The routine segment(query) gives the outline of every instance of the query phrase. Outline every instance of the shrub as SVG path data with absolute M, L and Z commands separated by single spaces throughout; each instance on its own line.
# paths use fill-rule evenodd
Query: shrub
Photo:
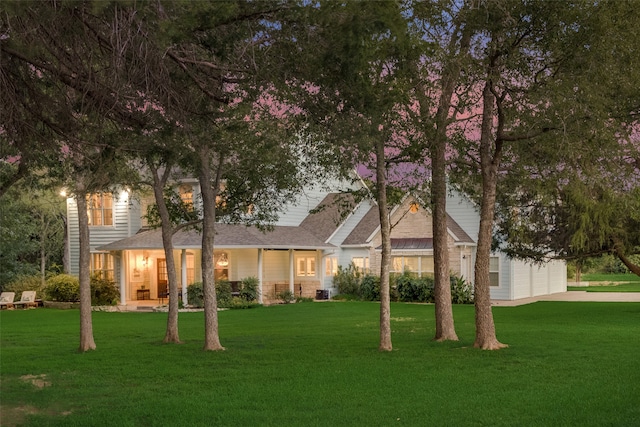
M 200 308 L 204 306 L 203 293 L 203 286 L 202 282 L 194 282 L 187 287 L 187 296 L 188 304 L 191 306 Z
M 433 277 L 429 276 L 423 276 L 415 279 L 416 298 L 417 302 L 432 303 L 435 301 L 435 282 Z
M 53 276 L 48 279 L 44 291 L 46 299 L 53 301 L 68 302 L 74 302 L 79 301 L 79 281 L 77 277 L 66 274 L 62 274 Z
M 360 295 L 360 286 L 362 278 L 362 272 L 352 263 L 345 268 L 338 266 L 338 271 L 333 279 L 333 283 L 339 294 L 356 295 Z
M 13 292 L 17 295 L 19 295 L 24 291 L 35 291 L 38 293 L 44 293 L 44 288 L 42 285 L 42 277 L 38 274 L 36 275 L 20 275 L 15 278 L 3 288 L 3 291 Z
M 427 302 L 425 298 L 426 291 L 420 288 L 422 284 L 417 276 L 409 272 L 405 272 L 402 274 L 397 276 L 395 282 L 399 300 L 405 302 L 413 302 L 423 300 L 422 302 Z
M 259 294 L 259 280 L 255 277 L 247 277 L 241 281 L 241 288 L 239 292 L 239 297 L 245 301 L 250 302 L 258 300 Z
M 304 303 L 313 302 L 313 298 L 305 297 L 296 297 L 295 299 L 296 303 Z
M 287 289 L 283 291 L 276 294 L 276 298 L 278 299 L 285 304 L 289 304 L 295 300 L 295 297 L 292 291 Z
M 360 294 L 362 299 L 366 301 L 380 301 L 380 277 L 372 275 L 367 275 L 362 278 L 360 285 Z
M 105 277 L 101 273 L 92 275 L 90 284 L 91 290 L 91 301 L 92 305 L 116 305 L 120 294 L 118 287 L 114 281 Z
M 248 309 L 258 307 L 262 306 L 261 305 L 255 301 L 248 301 L 240 297 L 232 297 L 231 303 L 230 304 L 228 308 L 233 309 Z
M 230 308 L 233 303 L 232 289 L 231 284 L 228 280 L 217 280 L 215 284 L 216 288 L 217 306 L 220 308 Z
M 462 278 L 455 275 L 450 275 L 452 304 L 470 304 L 474 302 L 474 293 L 473 286 Z
M 218 280 L 215 285 L 216 289 L 217 304 L 218 308 L 229 308 L 232 304 L 232 294 L 230 281 L 224 280 Z M 187 287 L 187 295 L 189 306 L 200 308 L 204 307 L 203 285 L 202 282 L 194 282 Z

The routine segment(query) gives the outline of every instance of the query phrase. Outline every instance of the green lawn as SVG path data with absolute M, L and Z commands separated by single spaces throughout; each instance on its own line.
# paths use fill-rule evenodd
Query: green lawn
M 78 310 L 62 311 L 43 309 L 0 312 L 1 425 L 56 426 L 204 426 L 218 425 L 259 426 L 426 426 L 640 425 L 640 303 L 579 303 L 541 302 L 523 306 L 493 308 L 499 339 L 511 347 L 493 353 L 473 349 L 474 323 L 473 306 L 454 306 L 459 343 L 434 343 L 434 305 L 392 304 L 393 353 L 378 353 L 378 303 L 329 302 L 300 304 L 220 312 L 221 336 L 226 352 L 203 353 L 203 313 L 180 313 L 181 345 L 161 345 L 166 319 L 166 313 L 94 313 L 94 334 L 98 351 L 77 354 L 79 319 Z
M 635 282 L 640 283 L 640 276 L 630 273 L 625 274 L 582 274 L 582 281 L 597 282 Z
M 599 292 L 640 292 L 640 282 L 636 282 L 634 283 L 606 284 L 607 285 L 591 285 L 587 287 L 582 287 L 568 286 L 567 289 L 569 291 L 576 291 Z
M 633 274 L 584 274 L 582 280 L 590 282 L 590 286 L 586 287 L 568 286 L 566 290 L 571 291 L 604 292 L 640 292 L 640 276 Z

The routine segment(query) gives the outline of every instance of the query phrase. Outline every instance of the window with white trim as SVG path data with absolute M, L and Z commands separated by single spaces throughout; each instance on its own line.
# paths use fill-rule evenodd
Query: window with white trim
M 434 274 L 434 263 L 433 256 L 392 256 L 391 272 L 398 273 L 408 272 L 420 274 Z
M 490 286 L 495 287 L 500 287 L 500 276 L 499 265 L 500 257 L 490 257 L 489 270 Z
M 328 276 L 333 276 L 337 274 L 338 264 L 338 258 L 336 257 L 327 257 L 325 261 L 325 275 Z
M 352 262 L 358 269 L 359 270 L 365 273 L 369 273 L 370 271 L 370 261 L 368 257 L 354 257 L 353 259 L 352 257 Z
M 115 276 L 114 262 L 114 258 L 111 254 L 101 253 L 91 253 L 91 261 L 90 270 L 91 274 L 99 274 L 103 278 L 114 280 Z
M 193 211 L 193 189 L 192 185 L 188 184 L 183 184 L 179 186 L 178 191 L 182 202 L 185 208 L 189 211 Z
M 192 253 L 187 253 L 186 256 L 186 267 L 187 285 L 189 285 L 195 282 L 195 261 L 194 254 Z
M 298 257 L 296 263 L 296 276 L 301 277 L 316 277 L 316 257 Z
M 87 196 L 87 206 L 89 225 L 94 226 L 109 226 L 113 225 L 113 197 L 111 193 L 95 193 Z

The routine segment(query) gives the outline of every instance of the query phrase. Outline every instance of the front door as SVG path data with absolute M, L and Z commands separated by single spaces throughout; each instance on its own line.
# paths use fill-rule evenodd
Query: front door
M 157 266 L 157 298 L 168 298 L 168 278 L 166 260 L 164 259 L 158 259 Z

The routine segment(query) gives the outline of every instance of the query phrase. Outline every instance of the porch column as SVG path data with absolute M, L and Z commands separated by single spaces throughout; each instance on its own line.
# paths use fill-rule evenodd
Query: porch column
M 289 289 L 295 296 L 294 283 L 294 250 L 290 248 L 289 253 Z
M 119 256 L 120 272 L 120 281 L 119 285 L 120 291 L 120 305 L 126 305 L 126 277 L 125 260 L 124 251 L 121 251 Z
M 263 249 L 259 247 L 258 251 L 257 268 L 258 270 L 257 275 L 259 286 L 259 303 L 263 305 Z
M 182 297 L 183 305 L 188 305 L 187 288 L 187 258 L 186 249 L 182 249 L 181 254 L 181 277 Z

